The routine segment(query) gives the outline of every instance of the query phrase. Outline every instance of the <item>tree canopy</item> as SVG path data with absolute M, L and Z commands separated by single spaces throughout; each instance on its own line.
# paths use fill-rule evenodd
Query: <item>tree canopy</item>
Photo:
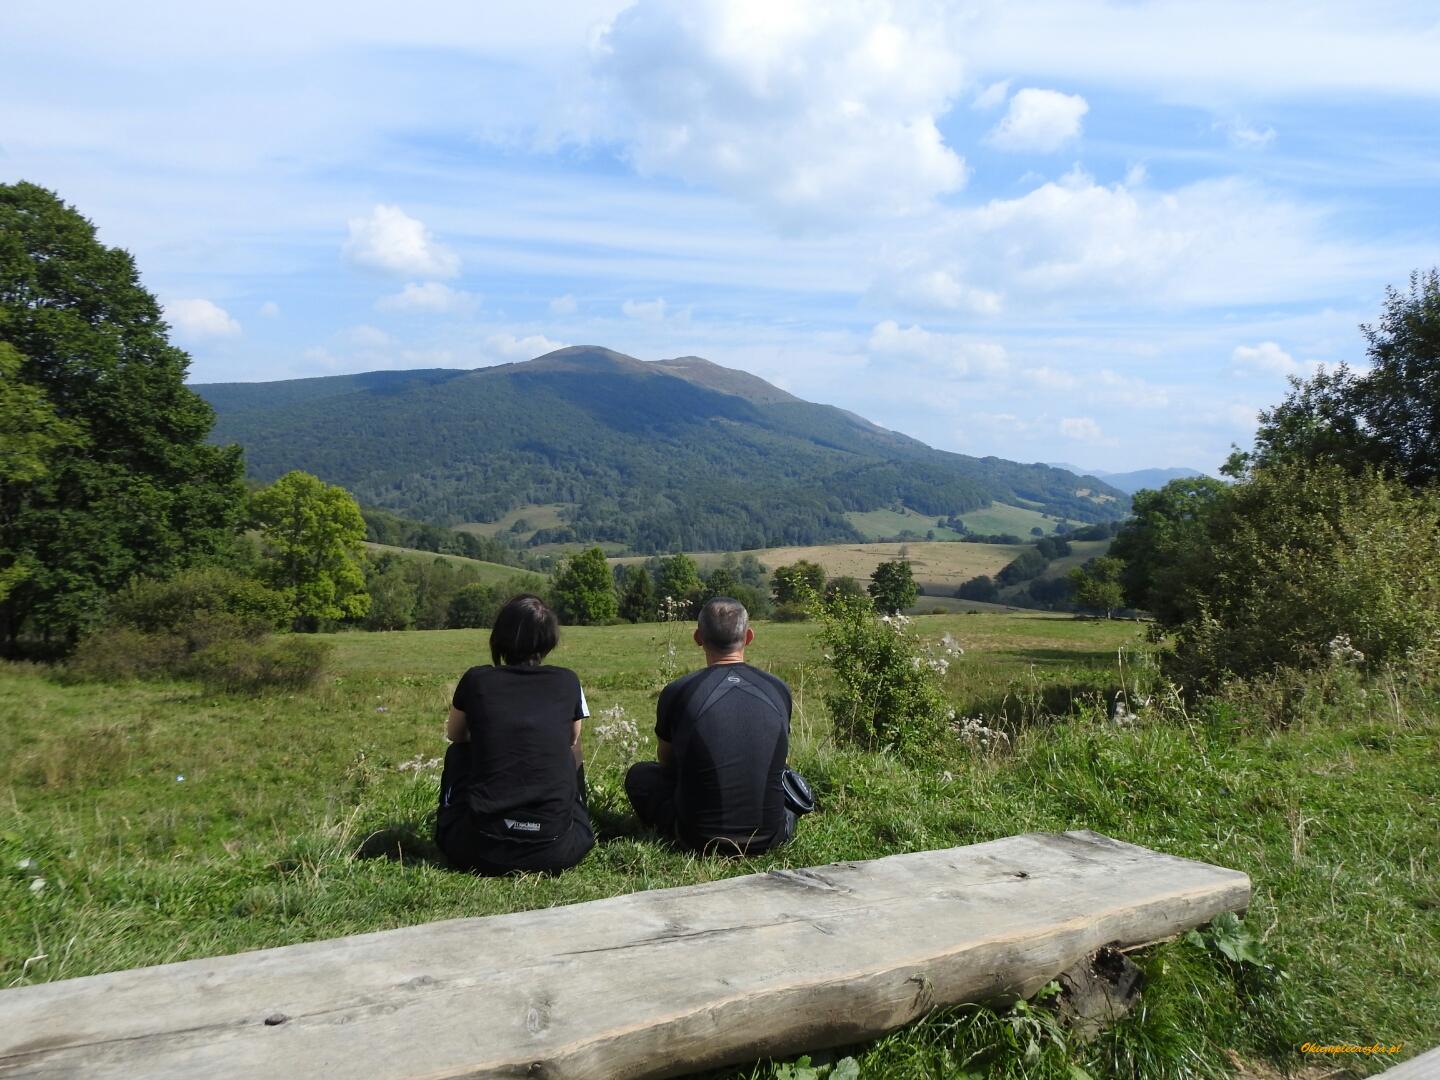
M 252 498 L 252 517 L 261 531 L 265 548 L 264 577 L 287 597 L 295 629 L 313 631 L 338 620 L 365 616 L 370 604 L 362 566 L 365 524 L 354 498 L 341 487 L 329 485 L 311 475 L 297 470 L 286 474 Z
M 572 555 L 556 570 L 553 581 L 553 592 L 560 616 L 566 623 L 588 625 L 608 622 L 617 618 L 618 608 L 613 576 L 602 549 L 597 546 Z
M 901 559 L 879 563 L 872 574 L 868 592 L 873 600 L 875 608 L 882 613 L 895 614 L 914 604 L 919 596 L 918 587 L 914 581 L 911 566 L 908 560 Z
M 183 384 L 190 357 L 170 344 L 160 306 L 142 285 L 130 254 L 99 242 L 93 225 L 49 190 L 24 182 L 0 186 L 0 340 L 6 349 L 3 399 L 6 470 L 0 476 L 0 574 L 10 578 L 8 594 L 0 602 L 0 642 L 14 652 L 22 635 L 68 644 L 103 611 L 103 600 L 138 573 L 159 577 L 204 560 L 232 536 L 243 507 L 240 450 L 206 443 L 215 416 L 207 403 Z
M 1388 288 L 1379 320 L 1362 326 L 1371 368 L 1360 372 L 1342 365 L 1332 372 L 1319 371 L 1308 382 L 1292 378 L 1292 391 L 1281 405 L 1262 413 L 1253 451 L 1234 457 L 1230 469 L 1237 472 L 1284 462 L 1323 463 L 1339 466 L 1356 475 L 1367 468 L 1378 468 L 1416 489 L 1440 479 L 1440 457 L 1434 449 L 1440 444 L 1440 270 L 1412 273 L 1407 291 Z

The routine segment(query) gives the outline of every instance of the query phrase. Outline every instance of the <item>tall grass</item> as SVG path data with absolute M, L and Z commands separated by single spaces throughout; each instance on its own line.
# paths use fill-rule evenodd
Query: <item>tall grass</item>
M 1263 942 L 1269 970 L 1233 962 L 1203 942 L 1174 941 L 1138 954 L 1151 979 L 1139 1011 L 1088 1046 L 1051 1032 L 1038 1012 L 950 1011 L 853 1052 L 864 1076 L 1094 1077 L 1217 1077 L 1231 1071 L 1231 1054 L 1300 1069 L 1302 1042 L 1402 1043 L 1417 1052 L 1440 1033 L 1440 699 L 1423 683 L 1390 675 L 1368 680 L 1342 667 L 1311 679 L 1235 685 L 1199 707 L 1156 695 L 1144 678 L 1133 626 L 1028 617 L 958 616 L 915 620 L 923 635 L 951 634 L 966 650 L 944 675 L 955 708 L 1008 736 L 987 746 L 956 737 L 923 764 L 837 745 L 821 702 L 828 686 L 808 626 L 762 625 L 752 658 L 788 678 L 796 695 L 791 758 L 816 786 L 822 809 L 804 820 L 794 844 L 746 864 L 697 858 L 661 845 L 630 817 L 620 782 L 634 740 L 623 730 L 601 737 L 603 723 L 633 722 L 646 755 L 667 630 L 659 625 L 567 630 L 557 661 L 579 670 L 596 718 L 585 731 L 592 809 L 602 842 L 580 867 L 557 878 L 478 879 L 446 870 L 429 839 L 444 710 L 458 673 L 481 657 L 482 633 L 338 634 L 329 677 L 316 688 L 251 697 L 206 691 L 191 683 L 59 685 L 37 666 L 0 667 L 0 987 L 424 922 L 567 903 L 784 866 L 796 867 L 977 842 L 1035 829 L 1090 828 L 1149 847 L 1245 870 L 1255 883 L 1248 925 Z M 1137 709 L 1112 720 L 1114 696 L 1123 689 Z M 1380 1061 L 1348 1061 L 1351 1069 L 1378 1070 Z M 740 1074 L 771 1075 L 768 1063 Z

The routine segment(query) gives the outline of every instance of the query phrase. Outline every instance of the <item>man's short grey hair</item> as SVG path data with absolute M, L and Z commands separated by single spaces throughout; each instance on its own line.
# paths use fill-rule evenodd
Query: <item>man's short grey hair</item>
M 720 596 L 713 598 L 704 605 L 698 617 L 698 630 L 703 643 L 713 649 L 733 649 L 743 646 L 748 625 L 748 613 L 743 604 L 733 598 Z

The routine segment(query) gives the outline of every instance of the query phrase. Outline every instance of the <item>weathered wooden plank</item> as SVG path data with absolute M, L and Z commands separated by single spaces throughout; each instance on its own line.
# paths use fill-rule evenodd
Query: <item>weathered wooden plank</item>
M 187 1078 L 359 1075 L 380 1078 L 670 1076 L 700 1068 L 858 1041 L 898 1027 L 938 1005 L 1026 996 L 1105 943 L 1130 946 L 1166 937 L 1248 904 L 1249 880 L 1243 873 L 1164 855 L 1089 832 L 1025 835 L 976 845 L 803 870 L 779 871 L 544 910 L 462 920 L 0 991 L 0 1077 Z
M 1382 1072 L 1383 1080 L 1440 1080 L 1440 1046 Z

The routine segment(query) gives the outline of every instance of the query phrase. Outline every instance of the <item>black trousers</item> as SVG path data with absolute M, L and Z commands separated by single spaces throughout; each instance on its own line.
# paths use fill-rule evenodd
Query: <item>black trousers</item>
M 496 876 L 518 872 L 558 873 L 577 865 L 595 845 L 595 838 L 586 807 L 583 766 L 578 770 L 578 792 L 569 829 L 559 837 L 545 841 L 531 841 L 496 837 L 480 832 L 463 791 L 469 765 L 468 744 L 454 743 L 447 749 L 442 772 L 436 831 L 436 843 L 455 867 L 485 876 Z
M 661 766 L 658 762 L 638 762 L 631 766 L 625 777 L 625 790 L 633 809 L 641 821 L 664 836 L 675 839 L 686 846 L 709 852 L 750 855 L 758 854 L 787 842 L 793 837 L 798 817 L 786 806 L 785 818 L 781 833 L 772 842 L 760 846 L 747 845 L 743 849 L 724 839 L 709 840 L 691 835 L 683 823 L 678 820 L 676 804 L 676 779 L 674 771 Z

